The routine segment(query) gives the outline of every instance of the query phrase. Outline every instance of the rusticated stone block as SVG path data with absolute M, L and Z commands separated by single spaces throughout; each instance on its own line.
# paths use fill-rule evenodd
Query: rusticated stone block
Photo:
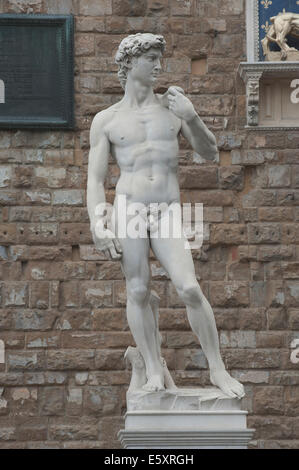
M 283 387 L 275 386 L 269 386 L 267 387 L 260 387 L 256 389 L 254 396 L 254 413 L 262 415 L 282 415 L 284 410 L 284 406 Z
M 93 312 L 89 309 L 82 309 L 72 308 L 61 312 L 60 317 L 57 319 L 56 328 L 60 330 L 92 330 Z
M 93 330 L 110 331 L 122 331 L 125 327 L 125 317 L 126 317 L 125 313 L 122 309 L 110 308 L 102 308 L 98 309 L 94 309 L 92 313 Z
M 242 35 L 232 34 L 234 35 L 226 34 L 221 34 L 216 36 L 214 43 L 213 42 L 214 46 L 211 53 L 215 56 L 222 56 L 226 55 L 232 58 L 239 58 L 242 56 L 243 52 Z
M 17 234 L 16 229 L 16 224 L 12 224 L 2 223 L 0 225 L 0 243 L 6 244 L 15 243 Z
M 15 191 L 7 191 L 1 190 L 0 195 L 0 206 L 3 205 L 10 205 L 8 206 L 16 205 L 18 202 L 19 196 L 19 192 Z
M 100 349 L 96 351 L 95 365 L 98 370 L 105 370 L 109 371 L 114 370 L 122 370 L 125 368 L 124 357 L 123 359 L 124 354 L 123 350 L 114 350 Z
M 269 166 L 268 170 L 269 178 L 269 187 L 289 187 L 291 183 L 291 167 L 286 165 L 275 165 L 273 166 Z
M 180 187 L 183 189 L 191 189 L 218 188 L 218 182 L 217 167 L 205 167 L 201 168 L 195 167 L 183 167 L 180 171 Z
M 223 349 L 223 355 L 225 359 L 228 369 L 274 369 L 280 367 L 280 352 L 276 350 L 256 349 Z
M 113 0 L 113 13 L 114 15 L 125 16 L 144 16 L 146 13 L 147 5 L 147 1 L 145 0 L 141 0 L 137 2 L 133 2 L 129 0 Z
M 177 370 L 191 370 L 206 369 L 207 365 L 207 362 L 202 350 L 197 348 L 198 349 L 182 349 L 177 352 Z
M 78 440 L 76 441 L 85 440 L 97 440 L 98 436 L 98 421 L 97 417 L 87 416 L 81 417 L 61 417 L 54 420 L 50 421 L 49 430 L 49 438 L 52 440 L 63 441 L 67 441 Z
M 288 313 L 288 319 L 289 327 L 294 330 L 299 329 L 299 309 L 290 309 L 290 310 Z
M 1 166 L 0 169 L 0 188 L 2 188 L 9 187 L 11 183 L 11 167 L 7 166 Z
M 33 332 L 35 333 L 28 333 L 27 336 L 27 349 L 41 349 L 46 348 L 44 349 L 53 348 L 59 348 L 60 346 L 60 337 L 59 332 L 40 333 Z
M 239 324 L 241 329 L 247 330 L 258 330 L 266 328 L 266 313 L 264 308 L 243 308 L 239 310 Z
M 275 246 L 271 246 L 263 245 L 263 246 L 257 248 L 257 257 L 258 261 L 266 262 L 280 260 L 289 259 L 294 257 L 294 247 L 290 246 L 281 245 Z
M 78 388 L 72 387 L 67 389 L 67 402 L 66 407 L 67 411 L 67 415 L 72 416 L 78 416 L 82 414 L 83 396 L 83 392 L 82 388 Z
M 262 332 L 257 332 L 256 339 L 256 346 L 259 348 L 283 348 L 285 345 L 285 333 L 276 331 L 260 331 Z
M 282 308 L 272 308 L 267 310 L 267 316 L 268 328 L 271 330 L 285 330 L 287 327 L 287 321 L 288 317 L 287 314 L 286 309 Z
M 293 387 L 289 386 L 285 388 L 284 398 L 285 400 L 285 411 L 287 415 L 296 417 L 298 416 L 299 408 L 299 392 L 298 387 Z M 296 419 L 296 429 L 298 433 L 298 428 L 297 421 Z
M 226 282 L 222 283 L 218 282 L 210 282 L 210 294 L 211 304 L 220 307 L 249 306 L 249 293 L 248 284 L 245 282 L 234 281 L 232 282 Z
M 17 416 L 16 420 L 17 440 L 22 441 L 36 441 L 47 440 L 48 422 L 47 418 L 43 417 L 27 417 Z
M 61 243 L 65 243 L 73 245 L 84 243 L 92 243 L 92 236 L 90 230 L 90 224 L 76 223 L 60 223 L 60 233 L 59 237 Z
M 90 349 L 92 348 L 97 349 L 105 346 L 103 334 L 99 332 L 94 333 L 92 332 L 68 332 L 66 331 L 62 333 L 62 347 L 65 349 Z
M 299 305 L 299 286 L 298 281 L 288 281 L 285 283 L 286 291 L 286 301 L 289 306 L 296 307 Z
M 92 386 L 88 388 L 84 402 L 84 409 L 87 415 L 97 416 L 110 415 L 120 411 L 121 404 L 120 399 L 119 392 L 117 387 L 110 387 Z
M 211 190 L 199 191 L 191 190 L 187 192 L 183 190 L 181 192 L 181 199 L 182 203 L 194 203 L 199 202 L 205 205 L 204 206 L 216 207 L 233 206 L 233 192 L 228 190 Z
M 22 416 L 33 416 L 38 414 L 38 399 L 37 388 L 29 387 L 17 387 L 9 389 L 9 403 L 11 410 L 11 415 L 19 417 Z
M 270 376 L 270 383 L 274 385 L 298 385 L 299 383 L 299 377 L 297 372 L 295 371 L 271 371 Z
M 233 165 L 235 166 L 229 166 L 221 167 L 219 171 L 220 185 L 221 189 L 229 189 L 241 191 L 243 189 L 244 185 L 244 168 L 245 167 Z
M 8 370 L 11 371 L 37 370 L 45 368 L 45 357 L 44 352 L 16 352 L 16 351 L 12 353 L 8 353 L 8 359 L 7 357 L 8 366 Z
M 246 244 L 247 242 L 247 226 L 240 224 L 214 224 L 211 229 L 211 235 L 210 240 L 212 244 L 227 244 L 231 245 Z
M 228 278 L 229 281 L 237 281 L 250 280 L 250 268 L 249 263 L 241 262 L 236 262 L 229 265 L 227 270 Z
M 40 410 L 42 416 L 55 416 L 64 415 L 65 411 L 65 407 L 64 388 L 62 387 L 46 387 L 42 389 L 40 399 Z
M 26 243 L 30 245 L 33 244 L 41 245 L 42 244 L 55 244 L 58 240 L 58 224 L 54 223 L 21 223 L 17 225 L 17 244 L 24 244 Z
M 265 208 L 260 208 L 258 211 L 259 216 L 259 220 L 263 222 L 282 222 L 292 221 L 294 220 L 293 209 L 291 208 L 274 208 L 270 207 L 272 208 L 263 207 Z
M 256 429 L 254 437 L 257 439 L 259 438 L 270 439 L 292 439 L 293 435 L 293 419 L 289 418 L 273 416 L 269 416 L 266 420 L 265 417 L 259 416 L 250 416 L 248 419 L 248 426 Z
M 107 441 L 107 448 L 109 448 L 109 442 L 113 442 L 117 449 L 118 445 L 117 438 L 118 431 L 124 427 L 123 417 L 104 417 L 101 422 L 101 425 L 99 431 L 101 440 L 105 440 L 106 443 Z
M 89 370 L 94 368 L 94 360 L 95 354 L 93 350 L 65 350 L 61 349 L 59 350 L 54 350 L 48 351 L 47 360 L 48 370 L 71 370 L 73 369 L 78 370 Z
M 81 15 L 90 16 L 99 16 L 108 15 L 112 13 L 112 4 L 111 0 L 90 0 L 87 2 L 83 0 L 80 0 L 80 7 L 79 11 Z
M 8 0 L 8 12 L 17 13 L 41 13 L 42 9 L 42 0 Z
M 265 223 L 261 224 L 248 224 L 248 239 L 249 243 L 254 244 L 262 244 L 275 243 L 279 243 L 281 239 L 281 228 L 280 224 L 268 224 Z
M 4 284 L 4 307 L 18 307 L 22 306 L 26 307 L 28 304 L 28 286 L 26 282 L 12 282 Z
M 112 287 L 112 283 L 109 281 L 85 281 L 80 284 L 81 298 L 81 307 L 92 307 L 96 308 L 103 307 L 111 307 L 113 303 L 112 293 L 113 295 Z
M 29 284 L 29 308 L 47 309 L 49 306 L 49 283 L 45 281 L 36 281 Z

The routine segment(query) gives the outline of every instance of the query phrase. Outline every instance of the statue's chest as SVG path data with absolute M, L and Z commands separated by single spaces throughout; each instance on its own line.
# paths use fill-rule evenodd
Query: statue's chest
M 158 108 L 154 107 L 144 110 L 118 113 L 117 117 L 113 120 L 111 128 L 109 130 L 109 138 L 112 144 L 119 146 L 131 146 L 148 141 L 171 140 L 176 138 L 180 129 L 181 122 L 166 108 Z

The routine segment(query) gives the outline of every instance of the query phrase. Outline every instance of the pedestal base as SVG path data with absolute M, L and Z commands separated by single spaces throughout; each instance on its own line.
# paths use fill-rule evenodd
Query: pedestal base
M 276 62 L 283 62 L 282 59 L 281 52 L 271 51 L 270 50 L 266 56 L 266 61 Z M 285 61 L 289 62 L 290 61 L 294 62 L 299 61 L 299 51 L 288 51 L 287 54 L 287 58 L 286 56 Z
M 125 429 L 120 431 L 118 435 L 123 448 L 130 449 L 230 449 L 246 449 L 249 442 L 252 438 L 254 430 L 247 429 L 246 422 L 247 412 L 241 410 L 240 400 L 227 397 L 218 389 L 186 389 L 168 390 L 161 392 L 150 393 L 140 391 L 132 393 L 128 393 L 127 398 L 128 411 L 125 417 Z

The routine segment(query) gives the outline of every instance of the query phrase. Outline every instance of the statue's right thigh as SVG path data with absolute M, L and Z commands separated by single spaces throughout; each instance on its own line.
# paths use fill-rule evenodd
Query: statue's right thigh
M 149 255 L 149 238 L 132 239 L 128 238 L 124 238 L 119 240 L 122 247 L 123 254 L 121 262 L 123 272 L 127 281 L 137 278 L 141 280 L 145 283 L 148 283 L 150 278 Z

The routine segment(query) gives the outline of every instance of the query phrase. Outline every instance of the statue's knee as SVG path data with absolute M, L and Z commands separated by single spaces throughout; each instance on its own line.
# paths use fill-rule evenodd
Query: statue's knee
M 137 282 L 129 283 L 128 288 L 128 296 L 131 301 L 137 304 L 143 304 L 146 300 L 148 296 L 149 292 L 149 287 L 144 282 L 140 281 Z
M 202 290 L 197 282 L 193 282 L 195 283 L 189 283 L 184 285 L 179 291 L 179 295 L 186 305 L 187 304 L 198 304 L 202 302 L 203 296 Z

